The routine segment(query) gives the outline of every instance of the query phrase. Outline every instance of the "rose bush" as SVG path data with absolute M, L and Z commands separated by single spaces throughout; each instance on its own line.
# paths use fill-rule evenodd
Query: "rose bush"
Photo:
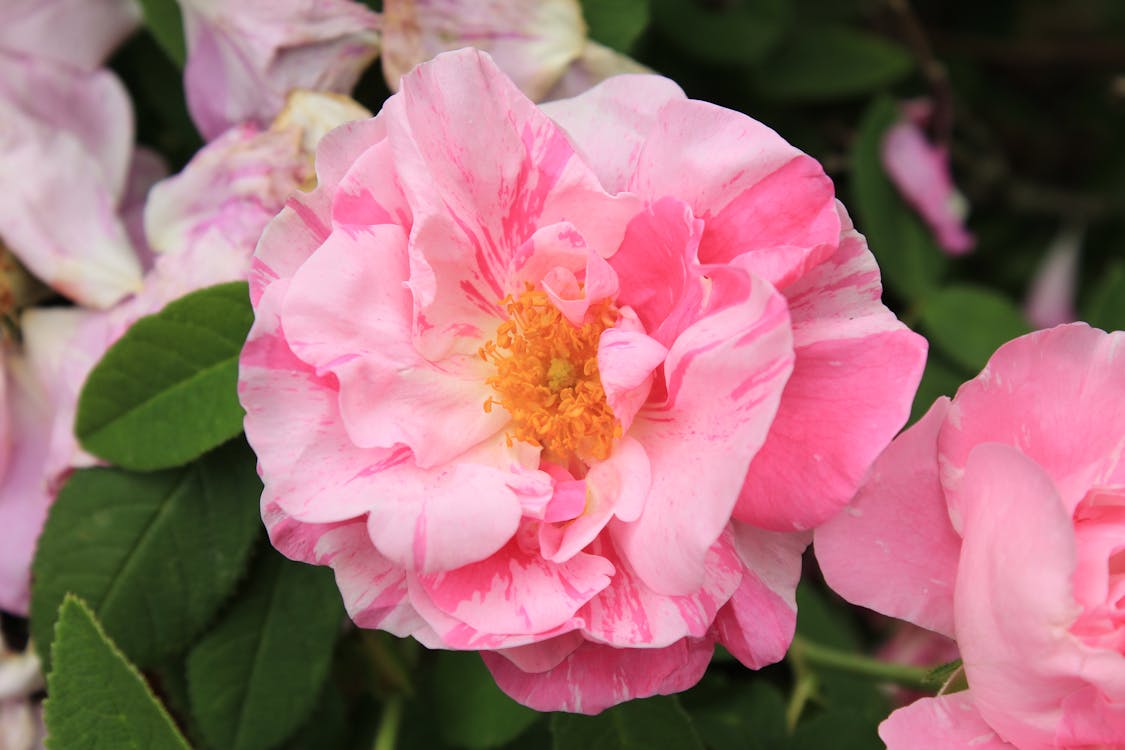
M 969 690 L 923 699 L 895 712 L 880 728 L 889 748 L 1055 748 L 1120 747 L 1125 735 L 1125 344 L 1125 336 L 1075 324 L 1026 335 L 1001 347 L 978 377 L 964 385 L 953 399 L 940 398 L 921 421 L 898 437 L 876 463 L 851 507 L 815 532 L 816 553 L 829 584 L 849 600 L 957 639 Z
M 582 96 L 537 108 L 479 51 L 463 49 L 416 68 L 375 118 L 342 126 L 325 137 L 317 153 L 317 190 L 295 196 L 263 234 L 250 272 L 256 320 L 241 358 L 239 391 L 265 487 L 261 509 L 274 546 L 290 557 L 332 567 L 349 613 L 357 624 L 415 637 L 428 647 L 480 650 L 502 689 L 531 707 L 593 713 L 626 699 L 684 689 L 700 679 L 717 640 L 751 668 L 782 658 L 796 622 L 794 592 L 809 531 L 848 501 L 870 463 L 906 419 L 926 347 L 881 304 L 878 269 L 817 163 L 747 116 L 687 98 L 671 81 L 654 76 L 616 77 Z

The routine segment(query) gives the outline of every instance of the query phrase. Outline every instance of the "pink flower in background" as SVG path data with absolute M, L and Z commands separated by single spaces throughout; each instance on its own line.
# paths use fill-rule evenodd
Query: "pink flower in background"
M 210 141 L 232 126 L 249 122 L 265 128 L 282 110 L 289 92 L 298 88 L 349 94 L 357 79 L 379 53 L 379 16 L 360 3 L 349 0 L 244 0 L 235 3 L 224 0 L 181 0 L 187 47 L 187 60 L 184 73 L 187 102 L 193 120 L 206 139 Z
M 898 437 L 879 459 L 851 507 L 815 532 L 816 553 L 829 584 L 849 600 L 957 639 L 969 687 L 967 691 L 923 699 L 895 712 L 880 728 L 889 748 L 1060 748 L 1119 747 L 1125 744 L 1125 332 L 1108 334 L 1080 323 L 1029 334 L 1001 347 L 978 377 L 964 385 L 953 400 L 940 398 L 922 420 Z
M 751 668 L 781 659 L 792 637 L 800 559 L 810 529 L 843 506 L 880 450 L 906 419 L 926 347 L 881 304 L 878 270 L 818 164 L 749 117 L 685 97 L 671 81 L 653 76 L 616 77 L 580 97 L 537 109 L 480 51 L 463 49 L 417 67 L 374 119 L 344 125 L 325 138 L 318 151 L 316 191 L 296 195 L 263 234 L 250 273 L 256 321 L 242 356 L 239 390 L 265 486 L 261 508 L 274 545 L 290 557 L 331 567 L 355 623 L 415 637 L 429 647 L 480 650 L 502 689 L 531 707 L 594 713 L 626 699 L 686 689 L 701 677 L 717 640 Z
M 591 40 L 586 40 L 581 55 L 575 59 L 545 95 L 543 100 L 552 100 L 577 96 L 610 77 L 625 74 L 648 74 L 652 71 L 629 57 Z
M 972 249 L 976 239 L 965 229 L 966 204 L 953 184 L 948 148 L 931 143 L 923 128 L 930 118 L 930 106 L 912 103 L 901 120 L 890 128 L 884 135 L 881 150 L 882 163 L 889 177 L 908 204 L 912 206 L 929 226 L 940 246 L 953 256 L 963 254 Z
M 588 39 L 579 0 L 550 0 L 546 2 L 528 3 L 517 0 L 488 0 L 482 3 L 463 0 L 389 0 L 384 3 L 382 66 L 387 85 L 394 91 L 398 90 L 401 78 L 415 66 L 443 52 L 471 46 L 488 52 L 500 69 L 534 102 L 575 96 L 614 75 L 652 72 L 625 55 Z
M 124 88 L 109 71 L 87 72 L 51 61 L 0 52 L 0 156 L 5 166 L 0 172 L 0 239 L 38 277 L 79 304 L 105 308 L 140 287 L 142 269 L 121 215 L 133 153 L 133 127 L 131 106 Z
M 4 0 L 0 13 L 0 49 L 6 52 L 68 65 L 89 73 L 101 66 L 114 48 L 139 25 L 141 18 L 140 6 L 133 0 Z
M 292 192 L 315 182 L 312 154 L 323 133 L 345 122 L 370 116 L 369 112 L 346 97 L 299 90 L 291 93 L 289 103 L 268 130 L 249 123 L 232 128 L 202 148 L 182 171 L 154 186 L 145 205 L 144 222 L 148 243 L 157 256 L 153 270 L 146 276 L 143 290 L 126 306 L 127 310 L 119 319 L 121 328 L 188 292 L 215 284 L 247 278 L 251 256 L 265 226 L 279 212 Z
M 27 612 L 29 571 L 37 540 L 51 503 L 71 468 L 93 465 L 94 459 L 81 450 L 72 432 L 78 399 L 85 377 L 108 348 L 140 317 L 159 311 L 169 302 L 192 291 L 221 282 L 246 279 L 251 255 L 264 227 L 292 193 L 313 178 L 311 150 L 327 128 L 370 113 L 350 101 L 303 92 L 271 129 L 262 132 L 252 124 L 232 129 L 202 149 L 182 171 L 147 190 L 147 184 L 163 173 L 162 165 L 154 164 L 143 150 L 137 153 L 130 194 L 144 202 L 144 221 L 155 260 L 141 280 L 139 291 L 103 312 L 80 308 L 28 308 L 19 315 L 20 346 L 8 341 L 2 352 L 6 420 L 0 431 L 7 444 L 0 446 L 0 527 L 5 535 L 0 547 L 0 609 L 22 615 Z M 130 201 L 123 210 L 126 217 L 141 213 Z
M 391 89 L 397 91 L 400 79 L 416 65 L 444 52 L 470 45 L 485 50 L 522 91 L 533 100 L 541 100 L 581 54 L 586 40 L 586 29 L 579 0 L 550 0 L 534 3 L 505 0 L 388 0 L 384 2 L 382 63 L 384 75 Z
M 1023 310 L 1034 327 L 1045 328 L 1077 321 L 1079 316 L 1075 304 L 1078 285 L 1079 258 L 1085 234 L 1084 228 L 1080 225 L 1064 227 L 1052 241 L 1031 282 Z
M 4 536 L 0 548 L 0 610 L 25 616 L 29 601 L 30 567 L 36 543 L 48 510 L 66 474 L 75 466 L 88 465 L 93 461 L 80 450 L 72 432 L 78 395 L 86 375 L 110 343 L 107 313 L 76 308 L 31 308 L 23 312 L 18 321 L 22 340 L 20 347 L 8 343 L 0 349 L 2 364 L 4 421 L 0 457 L 0 527 Z

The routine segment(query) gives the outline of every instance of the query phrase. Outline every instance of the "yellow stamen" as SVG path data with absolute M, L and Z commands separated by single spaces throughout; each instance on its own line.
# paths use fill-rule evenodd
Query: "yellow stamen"
M 544 448 L 546 457 L 566 464 L 574 457 L 586 462 L 606 459 L 623 430 L 607 403 L 597 364 L 597 348 L 601 333 L 616 322 L 617 314 L 608 300 L 591 306 L 582 325 L 576 326 L 569 322 L 551 302 L 547 294 L 529 286 L 517 297 L 509 295 L 500 303 L 509 316 L 497 329 L 494 341 L 487 342 L 479 351 L 481 358 L 495 365 L 496 373 L 485 381 L 498 393 L 484 402 L 484 410 L 489 413 L 495 404 L 507 410 L 513 420 L 507 436 L 509 446 L 516 440 Z

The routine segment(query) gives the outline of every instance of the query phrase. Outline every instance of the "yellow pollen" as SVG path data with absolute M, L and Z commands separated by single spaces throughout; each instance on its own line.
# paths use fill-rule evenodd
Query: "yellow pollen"
M 606 459 L 623 430 L 607 403 L 597 364 L 597 348 L 601 333 L 616 322 L 617 314 L 608 300 L 591 306 L 581 326 L 572 325 L 551 302 L 546 293 L 529 286 L 517 297 L 509 295 L 499 303 L 508 312 L 508 318 L 497 329 L 494 341 L 487 342 L 479 351 L 480 358 L 495 365 L 495 374 L 486 381 L 498 394 L 484 401 L 484 412 L 491 412 L 493 406 L 501 406 L 510 414 L 512 421 L 507 437 L 509 446 L 516 440 L 544 448 L 545 457 L 567 464 L 575 457 L 586 462 Z

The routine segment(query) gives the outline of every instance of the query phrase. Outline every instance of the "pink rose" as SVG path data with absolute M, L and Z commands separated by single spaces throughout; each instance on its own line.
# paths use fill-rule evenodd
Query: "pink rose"
M 484 53 L 470 49 L 443 55 L 411 72 L 377 117 L 341 127 L 324 138 L 317 155 L 318 189 L 295 196 L 264 233 L 250 272 L 256 320 L 242 356 L 239 390 L 265 486 L 261 509 L 275 547 L 292 558 L 332 567 L 352 619 L 440 648 L 481 650 L 502 689 L 531 707 L 594 713 L 626 699 L 686 689 L 701 677 L 717 640 L 751 668 L 781 659 L 792 638 L 800 557 L 812 528 L 845 504 L 876 455 L 903 422 L 919 377 L 926 346 L 880 303 L 879 271 L 817 163 L 745 115 L 686 98 L 672 82 L 655 76 L 617 77 L 577 98 L 536 108 Z
M 976 239 L 964 227 L 966 207 L 963 197 L 957 192 L 952 180 L 949 151 L 946 147 L 932 143 L 923 128 L 929 117 L 929 106 L 923 102 L 921 106 L 906 107 L 907 115 L 884 134 L 881 150 L 881 159 L 887 174 L 904 198 L 930 227 L 939 245 L 951 255 L 961 255 L 972 249 Z
M 963 658 L 969 690 L 921 700 L 894 713 L 880 728 L 889 748 L 1053 748 L 1122 747 L 1125 733 L 1125 332 L 1108 334 L 1080 323 L 1029 334 L 1000 347 L 980 376 L 962 386 L 953 400 L 940 398 L 921 421 L 898 437 L 878 460 L 851 507 L 815 532 L 816 553 L 830 585 L 851 601 L 955 638 Z
M 203 136 L 210 141 L 231 126 L 247 122 L 266 127 L 282 110 L 289 92 L 298 88 L 347 93 L 379 52 L 378 15 L 353 0 L 240 0 L 179 0 L 183 15 L 187 48 L 187 60 L 184 73 L 187 104 L 192 117 Z

